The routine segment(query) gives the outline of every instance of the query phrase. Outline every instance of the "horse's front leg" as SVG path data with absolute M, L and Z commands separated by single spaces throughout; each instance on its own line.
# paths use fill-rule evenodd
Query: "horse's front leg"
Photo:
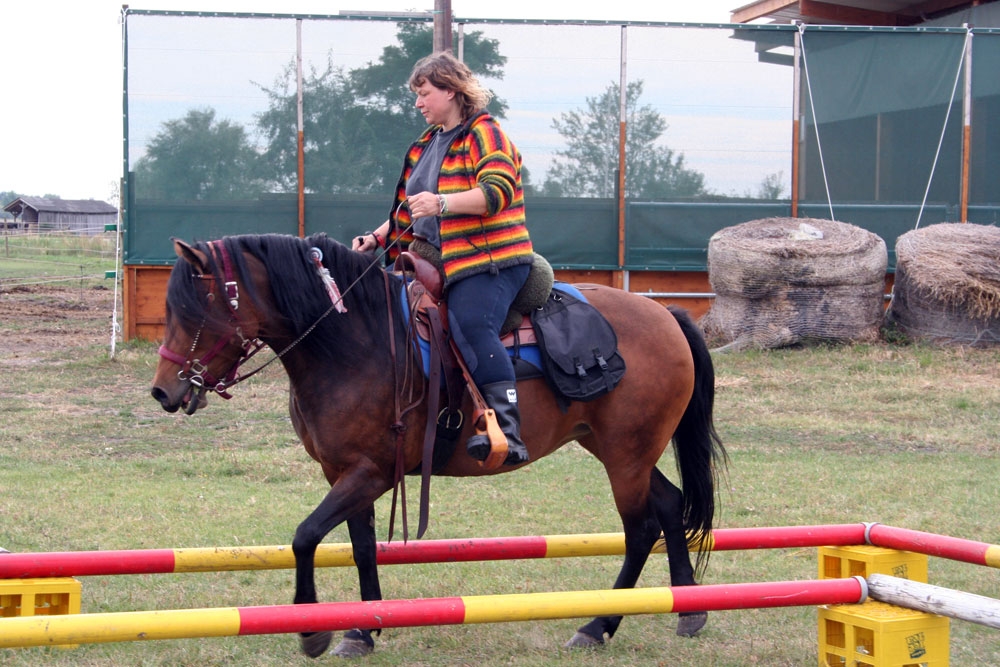
M 377 551 L 375 525 L 374 504 L 364 511 L 347 520 L 353 551 L 353 555 L 359 577 L 361 599 L 365 601 L 382 599 L 377 567 Z M 334 655 L 347 658 L 362 657 L 372 652 L 374 648 L 373 632 L 380 631 L 369 629 L 353 629 L 345 633 L 341 641 L 333 651 Z
M 387 490 L 375 482 L 378 477 L 356 469 L 339 478 L 320 504 L 297 528 L 292 546 L 296 561 L 296 592 L 293 600 L 295 604 L 310 604 L 318 601 L 315 585 L 315 553 L 319 544 L 336 526 L 373 506 L 374 500 Z M 302 649 L 309 657 L 318 657 L 326 651 L 332 639 L 331 631 L 313 633 L 303 633 L 301 637 Z

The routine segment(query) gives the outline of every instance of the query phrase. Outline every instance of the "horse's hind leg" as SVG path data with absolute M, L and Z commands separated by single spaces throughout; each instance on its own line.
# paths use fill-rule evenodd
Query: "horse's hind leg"
M 625 560 L 614 585 L 615 589 L 634 587 L 654 545 L 662 529 L 647 504 L 642 510 L 634 515 L 623 516 L 625 539 Z M 575 635 L 565 646 L 569 648 L 591 647 L 604 644 L 604 636 L 613 637 L 622 620 L 623 616 L 604 616 L 595 618 L 584 626 L 580 627 Z
M 687 537 L 682 515 L 682 492 L 663 475 L 658 469 L 654 468 L 651 473 L 650 497 L 653 509 L 663 530 L 672 586 L 696 585 L 695 575 L 690 556 Z M 694 636 L 707 622 L 707 612 L 686 612 L 679 614 L 676 634 L 680 636 Z
M 353 551 L 353 556 L 359 576 L 361 599 L 365 601 L 382 599 L 377 567 L 377 554 L 376 535 L 374 525 L 374 505 L 370 505 L 368 509 L 347 520 Z M 339 657 L 351 658 L 367 656 L 374 648 L 373 629 L 353 629 L 346 632 L 342 640 L 332 652 Z

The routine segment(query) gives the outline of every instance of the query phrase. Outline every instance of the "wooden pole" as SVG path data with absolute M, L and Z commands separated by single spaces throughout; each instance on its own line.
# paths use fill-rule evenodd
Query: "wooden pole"
M 451 27 L 452 19 L 451 4 L 450 0 L 435 0 L 434 9 L 433 48 L 434 52 L 449 51 L 453 50 L 452 30 Z
M 869 598 L 906 608 L 949 617 L 995 628 L 1000 629 L 1000 600 L 923 583 L 875 573 L 867 578 Z
M 626 187 L 627 88 L 627 27 L 623 25 L 621 29 L 620 86 L 619 135 L 617 198 L 618 208 L 618 216 L 617 220 L 618 230 L 617 238 L 618 248 L 617 260 L 619 269 L 614 272 L 613 287 L 621 289 L 625 288 L 624 270 L 625 258 L 625 229 L 626 207 L 625 201 Z

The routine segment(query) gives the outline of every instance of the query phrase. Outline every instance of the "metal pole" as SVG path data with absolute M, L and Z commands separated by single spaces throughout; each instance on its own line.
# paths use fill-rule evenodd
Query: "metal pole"
M 298 236 L 303 239 L 305 235 L 305 200 L 304 196 L 305 180 L 304 157 L 304 131 L 303 108 L 302 59 L 302 38 L 301 34 L 302 24 L 302 19 L 296 19 L 296 68 L 297 106 L 297 177 L 298 211 Z
M 801 78 L 800 65 L 801 35 L 797 30 L 794 35 L 793 72 L 792 133 L 793 137 L 792 150 L 791 179 L 790 193 L 791 201 L 791 217 L 798 217 L 798 211 L 800 180 L 800 176 L 801 116 L 802 112 L 801 105 Z

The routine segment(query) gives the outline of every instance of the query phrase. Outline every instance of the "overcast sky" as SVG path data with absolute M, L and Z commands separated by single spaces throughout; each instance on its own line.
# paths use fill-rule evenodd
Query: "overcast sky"
M 122 3 L 111 0 L 78 0 L 42 10 L 45 5 L 25 2 L 8 2 L 3 11 L 4 20 L 2 70 L 5 74 L 6 94 L 0 105 L 0 127 L 3 131 L 0 147 L 0 190 L 36 196 L 51 194 L 74 199 L 109 199 L 122 173 L 122 73 L 120 12 Z M 452 0 L 452 11 L 455 18 L 519 18 L 728 23 L 731 11 L 743 4 L 739 1 L 703 0 L 696 2 L 632 0 L 619 1 L 506 0 L 489 3 L 473 0 Z M 131 3 L 132 9 L 330 14 L 352 9 L 393 12 L 420 11 L 433 8 L 433 0 L 414 5 L 413 0 L 201 0 L 163 0 Z

